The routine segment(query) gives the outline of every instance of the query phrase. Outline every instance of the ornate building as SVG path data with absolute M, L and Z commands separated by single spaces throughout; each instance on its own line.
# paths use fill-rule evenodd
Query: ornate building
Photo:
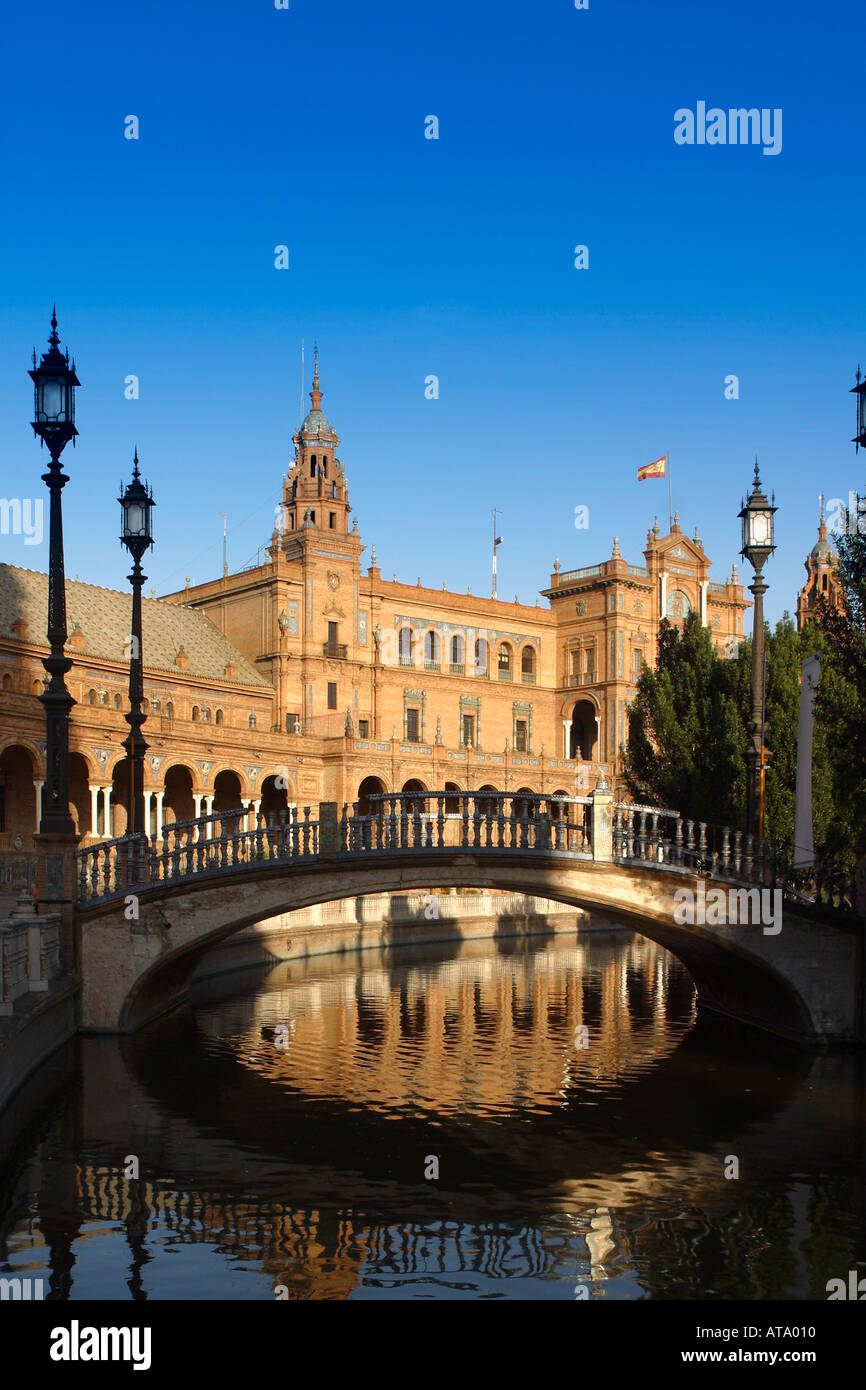
M 798 594 L 796 616 L 798 631 L 802 631 L 808 619 L 816 614 L 820 597 L 825 599 L 831 608 L 841 608 L 845 605 L 842 589 L 836 573 L 837 557 L 828 539 L 823 496 L 821 498 L 817 541 L 804 563 L 807 574 L 807 581 Z
M 609 560 L 564 572 L 557 561 L 544 595 L 548 605 L 512 603 L 382 578 L 373 549 L 366 566 L 336 433 L 324 412 L 317 361 L 309 412 L 296 434 L 294 462 L 284 481 L 278 520 L 261 564 L 143 603 L 149 832 L 160 839 L 163 823 L 247 804 L 270 814 L 285 806 L 363 800 L 374 791 L 439 789 L 562 792 L 592 789 L 601 771 L 616 783 L 627 706 L 644 662 L 653 663 L 660 618 L 680 622 L 695 608 L 720 651 L 732 655 L 741 637 L 746 603 L 735 568 L 726 583 L 713 583 L 701 540 L 684 536 L 677 516 L 669 535 L 648 531 L 643 565 L 627 564 L 615 539 Z M 126 830 L 124 738 L 130 595 L 68 580 L 71 723 L 73 814 L 83 836 L 117 836 Z M 47 576 L 3 564 L 0 568 L 0 848 L 30 844 L 44 769 L 44 713 L 36 697 L 42 688 Z

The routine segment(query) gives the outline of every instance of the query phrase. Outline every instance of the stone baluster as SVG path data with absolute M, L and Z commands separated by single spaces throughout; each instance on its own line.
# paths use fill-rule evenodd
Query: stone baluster
M 470 794 L 466 793 L 462 793 L 460 798 L 462 807 L 462 828 L 460 845 L 464 848 L 468 848 L 470 843 L 469 838 L 469 814 Z
M 730 831 L 728 827 L 724 825 L 721 832 L 720 866 L 723 872 L 728 868 L 730 857 L 730 848 L 729 841 Z
M 480 845 L 481 833 L 481 810 L 479 804 L 479 799 L 476 793 L 474 797 L 473 814 L 473 847 L 477 847 Z
M 310 852 L 310 806 L 303 807 L 304 821 L 302 829 L 302 854 L 307 856 Z

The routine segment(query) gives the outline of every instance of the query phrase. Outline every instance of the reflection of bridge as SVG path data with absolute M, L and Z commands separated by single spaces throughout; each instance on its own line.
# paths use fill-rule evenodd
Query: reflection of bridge
M 178 1001 L 202 952 L 254 921 L 315 903 L 376 892 L 434 887 L 474 886 L 536 893 L 561 902 L 615 916 L 673 952 L 691 970 L 702 1003 L 785 1036 L 815 1041 L 853 1041 L 863 1037 L 860 931 L 840 884 L 817 884 L 815 902 L 792 890 L 767 842 L 736 831 L 688 821 L 660 808 L 615 804 L 610 790 L 601 786 L 588 798 L 524 794 L 428 792 L 372 797 L 367 808 L 322 803 L 316 820 L 309 813 L 270 823 L 244 809 L 167 826 L 161 851 L 134 836 L 90 847 L 79 854 L 77 909 L 83 983 L 83 1027 L 127 1031 Z M 687 925 L 678 920 L 679 891 L 686 887 L 697 897 L 704 879 L 733 888 L 736 921 Z M 766 911 L 776 892 L 784 906 L 783 922 L 768 929 Z

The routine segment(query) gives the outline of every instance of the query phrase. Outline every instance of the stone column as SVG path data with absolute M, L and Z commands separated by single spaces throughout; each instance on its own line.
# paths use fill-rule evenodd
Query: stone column
M 337 845 L 338 809 L 336 802 L 325 802 L 319 804 L 319 855 L 336 855 Z
M 572 720 L 562 720 L 564 732 L 564 752 L 563 756 L 567 761 L 570 757 L 570 740 Z
M 113 787 L 112 784 L 102 787 L 104 799 L 104 838 L 113 839 L 112 795 Z
M 667 580 L 668 576 L 666 571 L 661 571 L 659 576 L 660 580 L 660 608 L 659 617 L 662 619 L 665 615 L 667 591 Z
M 251 804 L 252 808 L 251 815 L 251 822 L 248 828 L 252 830 L 257 828 L 261 805 L 261 798 L 251 798 Z
M 44 785 L 44 780 L 34 780 L 36 815 L 36 823 L 34 833 L 38 833 L 41 819 L 41 812 L 42 792 Z
M 592 794 L 592 852 L 594 860 L 610 861 L 612 857 L 612 822 L 613 794 L 603 777 Z
M 707 607 L 708 579 L 699 581 L 699 607 L 701 625 L 706 626 L 707 622 Z
M 163 836 L 163 803 L 165 792 L 165 788 L 156 791 L 156 815 L 155 840 L 162 840 Z
M 91 834 L 96 837 L 98 833 L 98 798 L 100 789 L 99 786 L 90 785 L 89 789 L 91 801 Z

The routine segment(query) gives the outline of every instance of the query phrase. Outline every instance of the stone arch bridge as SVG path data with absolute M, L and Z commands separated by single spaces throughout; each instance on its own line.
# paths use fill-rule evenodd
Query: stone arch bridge
M 802 1044 L 817 1046 L 863 1042 L 863 921 L 853 910 L 853 887 L 812 876 L 811 897 L 788 881 L 767 842 L 727 829 L 686 821 L 665 809 L 616 803 L 605 786 L 589 796 L 429 792 L 374 796 L 363 809 L 329 803 L 269 822 L 251 806 L 166 826 L 161 850 L 134 836 L 96 845 L 78 852 L 75 916 L 77 963 L 82 983 L 81 1028 L 90 1031 L 129 1032 L 181 1001 L 201 955 L 246 925 L 304 906 L 371 893 L 472 886 L 532 893 L 626 924 L 674 953 L 693 975 L 701 1005 Z

